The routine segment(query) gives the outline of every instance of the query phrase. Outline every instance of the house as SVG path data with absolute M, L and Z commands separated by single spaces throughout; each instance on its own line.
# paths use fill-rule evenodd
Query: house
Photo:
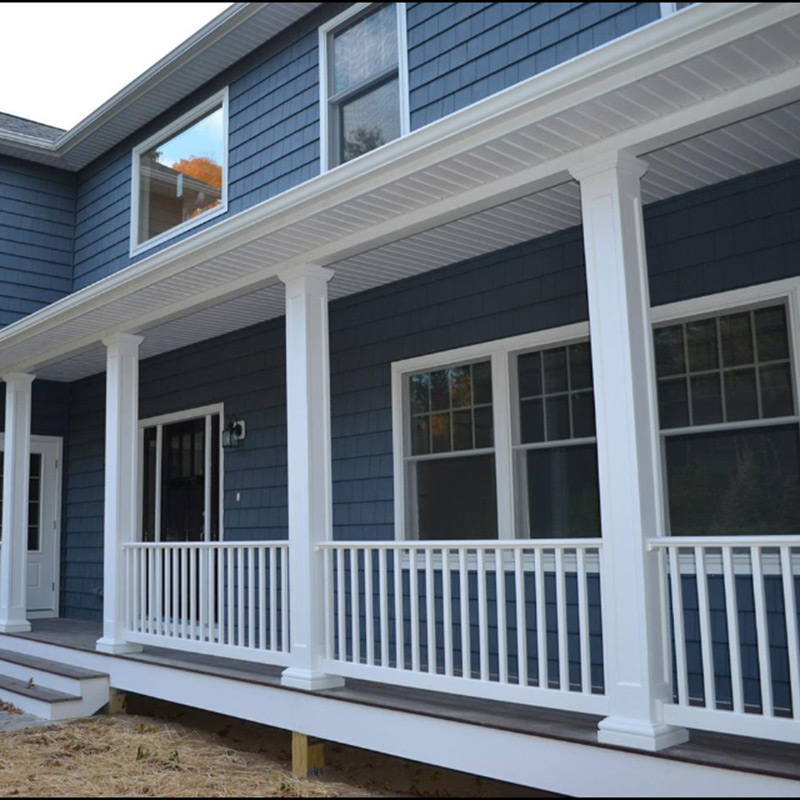
M 0 114 L 0 372 L 5 382 L 0 619 L 1 691 L 56 717 L 93 712 L 116 690 L 142 693 L 303 733 L 563 793 L 644 796 L 797 795 L 800 698 L 797 608 L 800 538 L 800 7 L 791 3 L 252 3 L 234 5 L 68 132 Z

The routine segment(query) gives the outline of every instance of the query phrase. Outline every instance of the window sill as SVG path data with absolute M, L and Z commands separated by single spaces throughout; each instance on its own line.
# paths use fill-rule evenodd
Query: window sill
M 227 202 L 223 202 L 217 207 L 192 219 L 186 221 L 140 244 L 131 245 L 129 253 L 131 259 L 153 248 L 170 241 L 178 236 L 226 213 L 228 209 Z

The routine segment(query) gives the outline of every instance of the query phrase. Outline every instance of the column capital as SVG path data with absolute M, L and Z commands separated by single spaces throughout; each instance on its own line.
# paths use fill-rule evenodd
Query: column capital
M 637 179 L 641 178 L 650 166 L 646 162 L 624 150 L 620 150 L 602 153 L 584 160 L 569 168 L 569 171 L 573 178 L 580 182 L 607 172 L 613 171 L 629 175 Z
M 143 337 L 136 335 L 127 333 L 117 332 L 109 335 L 101 339 L 102 344 L 110 351 L 114 350 L 123 354 L 137 354 L 139 346 L 143 340 Z
M 326 284 L 335 274 L 333 270 L 313 264 L 298 264 L 283 271 L 278 274 L 278 279 L 287 286 L 287 289 L 297 285 L 301 281 L 314 281 Z
M 36 378 L 35 374 L 26 373 L 11 372 L 2 374 L 2 379 L 9 387 L 24 388 L 29 387 Z

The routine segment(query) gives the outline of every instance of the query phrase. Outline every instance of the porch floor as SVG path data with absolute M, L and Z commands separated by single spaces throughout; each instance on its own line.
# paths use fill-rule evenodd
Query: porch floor
M 524 734 L 601 747 L 596 738 L 597 724 L 601 718 L 593 715 L 546 709 L 348 679 L 346 687 L 319 692 L 339 700 Z M 692 730 L 690 742 L 653 754 L 643 753 L 651 757 L 800 781 L 800 746 L 773 741 Z M 280 686 L 281 667 L 152 647 L 145 647 L 142 652 L 114 657 L 151 663 L 263 685 Z M 47 644 L 94 652 L 96 642 L 103 632 L 101 623 L 66 619 L 32 620 L 32 632 L 11 635 Z

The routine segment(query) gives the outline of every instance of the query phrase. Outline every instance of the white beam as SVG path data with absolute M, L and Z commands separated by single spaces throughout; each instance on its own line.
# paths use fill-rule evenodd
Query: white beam
M 0 633 L 26 632 L 32 629 L 26 618 L 27 598 L 27 554 L 30 459 L 31 398 L 34 375 L 21 373 L 10 373 L 3 376 L 6 384 L 5 443 L 3 484 L 2 545 L 0 549 Z
M 279 275 L 286 288 L 287 435 L 291 642 L 292 666 L 283 672 L 283 685 L 306 690 L 317 690 L 343 685 L 343 679 L 323 673 L 321 663 L 324 653 L 324 579 L 321 553 L 315 551 L 316 544 L 332 537 L 332 502 L 329 349 L 327 284 L 334 272 L 312 265 L 302 265 Z
M 135 540 L 137 516 L 138 436 L 139 346 L 143 338 L 127 334 L 115 334 L 103 340 L 107 352 L 105 479 L 103 635 L 97 642 L 96 649 L 101 652 L 115 654 L 140 650 L 140 646 L 125 642 L 123 613 L 127 588 L 125 578 L 122 545 Z
M 663 534 L 656 390 L 647 269 L 640 187 L 646 164 L 627 153 L 617 151 L 579 164 L 570 172 L 580 182 L 594 379 L 601 514 L 603 538 L 601 590 L 605 655 L 605 689 L 610 701 L 610 715 L 599 724 L 599 742 L 654 751 L 688 740 L 687 731 L 664 724 L 661 709 L 671 699 L 661 615 L 657 554 L 647 551 L 646 539 Z

